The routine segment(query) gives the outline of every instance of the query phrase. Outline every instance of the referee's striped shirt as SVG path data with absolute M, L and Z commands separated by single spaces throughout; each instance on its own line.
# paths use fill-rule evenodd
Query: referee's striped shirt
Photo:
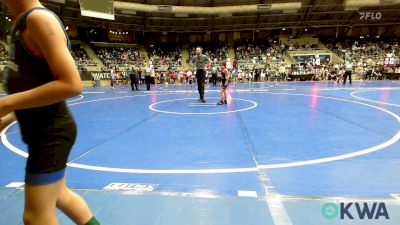
M 202 55 L 197 55 L 192 59 L 192 63 L 196 64 L 195 65 L 197 70 L 200 70 L 198 69 L 204 70 L 206 66 L 211 60 L 205 55 L 201 54 Z

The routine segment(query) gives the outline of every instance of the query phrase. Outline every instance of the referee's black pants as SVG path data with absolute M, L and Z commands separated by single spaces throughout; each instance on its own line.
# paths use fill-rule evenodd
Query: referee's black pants
M 352 71 L 345 71 L 345 73 L 343 79 L 343 85 L 346 84 L 347 76 L 349 79 L 350 86 L 352 83 Z
M 217 74 L 212 74 L 212 81 L 213 87 L 216 87 L 217 85 Z
M 150 91 L 151 77 L 149 76 L 145 76 L 145 80 L 146 88 L 147 91 Z
M 200 100 L 204 100 L 204 96 L 205 82 L 205 71 L 202 69 L 198 69 L 196 73 L 196 77 L 197 81 L 199 94 L 200 96 Z

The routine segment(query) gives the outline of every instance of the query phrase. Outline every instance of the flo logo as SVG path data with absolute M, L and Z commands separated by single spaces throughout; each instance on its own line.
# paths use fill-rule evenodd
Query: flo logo
M 385 203 L 379 203 L 375 202 L 370 204 L 366 203 L 338 203 L 340 204 L 332 203 L 327 203 L 323 205 L 322 210 L 322 214 L 324 218 L 329 219 L 334 219 L 338 217 L 343 220 L 344 219 L 351 219 L 349 220 L 358 219 L 376 219 L 374 220 L 383 219 L 389 219 L 389 215 Z
M 380 12 L 359 12 L 360 16 L 360 19 L 363 20 L 380 20 L 382 17 L 382 13 Z

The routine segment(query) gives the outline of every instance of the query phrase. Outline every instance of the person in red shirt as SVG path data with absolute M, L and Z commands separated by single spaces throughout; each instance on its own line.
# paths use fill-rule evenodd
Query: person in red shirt
M 176 71 L 173 71 L 171 76 L 172 80 L 172 83 L 175 84 L 177 78 L 177 74 Z
M 182 74 L 182 83 L 185 84 L 186 84 L 187 79 L 187 75 L 185 71 L 183 69 Z

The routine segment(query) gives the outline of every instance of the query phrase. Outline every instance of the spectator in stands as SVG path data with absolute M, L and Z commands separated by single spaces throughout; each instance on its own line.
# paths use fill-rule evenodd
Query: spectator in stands
M 7 60 L 8 54 L 8 53 L 4 46 L 0 44 L 0 65 L 5 65 Z
M 363 78 L 364 70 L 364 68 L 362 64 L 360 62 L 356 68 L 355 67 L 355 72 L 358 76 L 359 78 Z
M 366 69 L 365 78 L 365 80 L 372 80 L 372 75 L 375 71 L 375 67 L 368 66 Z
M 216 65 L 214 65 L 211 69 L 211 74 L 212 86 L 215 87 L 217 86 L 217 81 L 218 69 Z
M 176 71 L 172 71 L 171 69 L 170 74 L 170 82 L 171 84 L 175 84 L 177 78 L 177 74 Z
M 376 79 L 377 80 L 382 80 L 383 78 L 383 71 L 382 67 L 378 66 L 376 67 L 375 67 L 372 73 L 372 77 Z
M 345 68 L 343 67 L 342 66 L 339 70 L 337 78 L 337 83 L 338 85 L 341 81 L 342 83 L 344 78 L 345 72 Z
M 193 82 L 193 74 L 191 70 L 188 70 L 187 73 L 188 80 L 189 84 L 192 84 Z
M 114 84 L 115 86 L 116 80 L 116 65 L 115 67 L 110 69 L 110 83 L 111 89 L 115 89 Z
M 328 75 L 327 73 L 328 77 L 327 75 L 327 80 L 337 80 L 337 71 L 336 69 L 332 67 L 332 69 L 331 67 L 329 71 L 328 69 Z
M 261 69 L 260 78 L 261 80 L 259 81 L 264 82 L 266 78 L 266 74 L 265 69 Z
M 91 80 L 92 82 L 92 87 L 93 87 L 97 86 L 97 82 L 94 75 L 92 74 Z

